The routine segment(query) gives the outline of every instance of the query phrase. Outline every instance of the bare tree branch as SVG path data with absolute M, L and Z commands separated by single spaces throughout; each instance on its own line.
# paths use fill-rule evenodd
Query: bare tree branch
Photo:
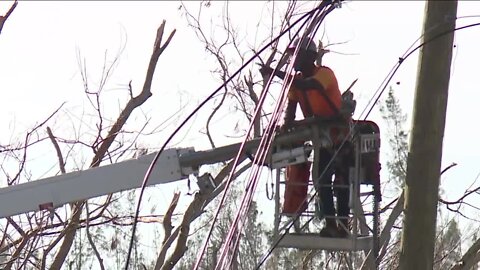
M 380 246 L 380 252 L 377 259 L 379 261 L 381 261 L 385 255 L 391 238 L 391 232 L 394 225 L 396 221 L 404 209 L 404 192 L 402 192 L 388 218 L 380 235 L 379 248 Z
M 43 121 L 39 124 L 36 124 L 34 128 L 26 134 L 24 141 L 23 152 L 22 162 L 20 163 L 20 167 L 17 173 L 12 179 L 8 181 L 8 185 L 13 185 L 18 179 L 23 171 L 27 154 L 27 145 L 29 145 L 30 138 L 38 129 L 44 125 L 58 113 L 65 103 L 63 103 L 52 113 Z
M 402 192 L 396 201 L 396 203 L 388 218 L 380 235 L 379 242 L 380 252 L 376 260 L 381 261 L 387 252 L 387 251 L 391 237 L 391 232 L 394 225 L 396 221 L 404 209 L 404 192 Z M 457 165 L 456 163 L 452 163 L 452 164 L 448 166 L 441 171 L 441 175 L 453 167 Z M 368 267 L 365 260 L 362 266 L 362 269 L 368 269 Z
M 50 139 L 56 151 L 60 169 L 61 173 L 64 174 L 66 173 L 64 161 L 63 156 L 57 141 L 56 140 L 50 128 L 51 127 L 47 127 L 47 132 Z M 49 245 L 43 252 L 43 257 L 41 263 L 41 269 L 45 269 L 46 265 L 47 256 L 48 254 L 59 242 L 62 239 L 63 235 L 59 236 L 61 237 L 58 237 L 52 242 Z M 52 211 L 54 211 L 53 208 Z
M 175 30 L 172 31 L 164 44 L 161 44 L 162 39 L 166 22 L 164 20 L 158 29 L 153 50 L 148 67 L 145 82 L 141 93 L 128 101 L 117 120 L 109 131 L 105 140 L 103 140 L 91 163 L 90 167 L 98 167 L 111 145 L 133 111 L 140 106 L 152 95 L 151 88 L 154 72 L 160 56 L 169 44 L 175 33 Z M 73 207 L 74 211 L 71 219 L 65 230 L 67 232 L 64 237 L 64 240 L 54 260 L 50 269 L 60 269 L 65 259 L 69 252 L 76 234 L 76 228 L 79 222 L 84 202 L 76 202 Z
M 472 267 L 480 261 L 480 239 L 477 239 L 474 244 L 470 246 L 470 247 L 465 253 L 460 260 L 456 265 L 450 269 L 452 270 L 465 270 L 472 269 Z
M 187 249 L 186 244 L 188 237 L 190 229 L 190 225 L 192 221 L 194 216 L 202 209 L 202 207 L 208 198 L 209 194 L 199 192 L 195 194 L 194 199 L 185 212 L 183 219 L 179 227 L 179 233 L 177 239 L 177 243 L 173 252 L 160 269 L 163 270 L 171 270 L 183 255 Z
M 60 270 L 69 252 L 74 239 L 76 234 L 77 227 L 79 224 L 80 217 L 81 215 L 84 202 L 78 202 L 72 205 L 72 213 L 71 219 L 67 226 L 64 230 L 63 241 L 55 257 L 50 269 Z
M 16 7 L 19 1 L 15 0 L 11 7 L 10 8 L 4 16 L 0 16 L 0 35 L 1 33 L 1 32 L 5 23 L 8 18 L 12 13 Z
M 57 141 L 56 141 L 55 137 L 52 132 L 50 128 L 51 127 L 47 127 L 47 132 L 51 141 L 55 148 L 59 162 L 59 165 L 61 173 L 64 174 L 66 173 L 64 160 L 63 157 L 63 156 Z
M 173 212 L 175 209 L 178 203 L 180 195 L 180 193 L 176 192 L 173 197 L 169 207 L 168 208 L 164 217 L 163 225 L 164 229 L 164 238 L 162 242 L 162 245 L 166 251 L 169 247 L 170 247 L 170 245 L 166 245 L 169 238 L 171 237 L 172 233 L 173 226 L 171 221 Z M 154 270 L 155 269 L 160 269 L 160 267 L 164 264 L 165 258 L 166 253 L 160 252 L 158 257 L 157 258 L 155 266 Z
M 165 233 L 164 239 L 162 242 L 163 245 L 167 240 L 170 235 L 173 228 L 172 223 L 172 218 L 173 212 L 175 209 L 178 203 L 180 197 L 180 193 L 176 192 L 173 197 L 169 207 L 168 208 L 165 215 L 164 216 L 163 224 L 164 230 L 164 235 Z
M 170 34 L 166 42 L 162 45 L 161 42 L 166 22 L 164 20 L 158 29 L 153 51 L 151 56 L 143 89 L 139 95 L 129 100 L 119 117 L 110 130 L 105 140 L 104 140 L 92 162 L 90 167 L 95 167 L 99 165 L 102 159 L 110 146 L 113 142 L 130 115 L 134 109 L 140 106 L 152 95 L 151 88 L 153 77 L 159 57 L 169 44 L 174 35 L 176 30 L 173 30 Z
M 105 270 L 105 267 L 103 263 L 103 260 L 94 242 L 89 229 L 90 229 L 89 222 L 89 216 L 90 214 L 88 206 L 88 202 L 86 202 L 85 205 L 87 215 L 86 218 L 86 232 L 87 238 L 90 244 L 99 264 L 101 270 Z
M 10 270 L 17 259 L 21 253 L 21 252 L 26 245 L 30 239 L 31 238 L 23 238 L 23 239 L 18 246 L 8 262 L 3 269 L 6 270 Z
M 202 196 L 196 196 L 192 201 L 189 206 L 190 212 L 188 213 L 190 218 L 189 223 L 193 222 L 197 218 L 201 215 L 208 204 L 217 196 L 222 192 L 225 187 L 226 183 L 224 180 L 228 175 L 232 169 L 233 165 L 233 161 L 231 161 L 226 165 L 222 169 L 213 180 L 217 187 L 212 193 L 208 195 L 206 199 Z M 161 267 L 172 267 L 174 266 L 164 266 L 167 264 L 160 264 L 162 258 L 165 258 L 167 252 L 172 243 L 176 239 L 180 232 L 181 226 L 180 226 L 175 229 L 164 243 L 161 249 L 157 258 L 157 262 L 154 270 L 164 269 Z M 236 172 L 232 178 L 235 179 L 249 168 L 252 164 L 247 164 Z M 178 254 L 182 254 L 186 251 L 182 249 L 182 245 L 186 245 L 187 238 L 182 238 L 183 243 L 177 240 L 177 245 L 180 245 L 177 250 Z M 169 263 L 178 262 L 177 258 L 172 258 L 167 261 Z M 200 204 L 201 202 L 201 207 L 199 208 L 191 205 Z M 240 164 L 246 157 L 242 157 L 239 161 Z M 186 220 L 184 217 L 182 222 Z

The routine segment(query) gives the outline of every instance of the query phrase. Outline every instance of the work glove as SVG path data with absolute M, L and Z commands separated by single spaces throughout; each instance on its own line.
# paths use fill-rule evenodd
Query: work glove
M 263 64 L 256 64 L 260 66 L 260 69 L 259 70 L 262 76 L 265 77 L 270 76 L 272 74 L 273 70 L 272 68 Z
M 277 131 L 281 134 L 286 133 L 291 127 L 292 129 L 292 123 L 285 123 L 279 126 L 277 126 Z

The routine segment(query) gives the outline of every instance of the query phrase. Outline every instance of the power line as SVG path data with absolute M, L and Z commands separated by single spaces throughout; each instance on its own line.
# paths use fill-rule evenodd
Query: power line
M 230 242 L 238 225 L 238 220 L 241 219 L 239 230 L 241 229 L 246 219 L 246 215 L 251 204 L 258 182 L 259 173 L 264 166 L 257 166 L 251 176 L 249 182 L 247 189 L 247 193 L 243 197 L 241 206 L 237 214 L 234 222 L 230 228 L 227 238 L 223 245 L 221 256 L 216 269 L 221 265 L 225 265 L 227 262 L 223 261 L 225 254 L 230 246 Z M 267 156 L 266 155 L 271 145 L 275 131 L 275 127 L 279 119 L 279 117 L 286 101 L 286 94 L 293 80 L 288 81 L 283 84 L 281 97 L 285 97 L 281 101 L 277 102 L 277 106 L 275 110 L 266 132 L 267 136 L 263 136 L 253 162 L 255 164 L 263 164 Z M 323 20 L 336 6 L 333 4 L 328 8 L 320 12 L 317 16 L 313 17 L 309 27 L 302 36 L 300 43 L 308 36 L 314 36 Z M 234 252 L 238 247 L 240 238 L 240 234 L 236 234 L 235 240 L 233 248 Z M 287 74 L 291 73 L 294 64 L 292 63 L 287 69 Z M 298 52 L 298 47 L 292 58 L 293 60 Z M 229 262 L 232 263 L 232 259 L 235 257 L 233 253 Z M 310 43 L 312 39 L 308 39 Z M 266 140 L 266 144 L 262 143 Z
M 393 72 L 388 79 L 385 84 L 377 98 L 376 97 L 375 101 L 371 106 L 369 110 L 364 119 L 365 120 L 371 112 L 373 108 L 373 107 L 378 101 L 383 93 L 386 89 L 388 85 L 399 68 L 407 58 L 408 58 L 414 53 L 421 48 L 427 44 L 441 37 L 450 33 L 455 32 L 459 30 L 465 29 L 476 26 L 480 26 L 480 23 L 473 23 L 475 24 L 470 24 L 465 26 L 459 27 L 439 33 L 428 40 L 423 42 L 408 53 L 406 53 L 404 57 L 399 58 L 399 60 L 393 70 Z
M 249 209 L 258 183 L 259 174 L 263 167 L 264 166 L 256 166 L 254 170 L 251 171 L 251 175 L 244 195 L 241 204 L 227 235 L 226 240 L 224 241 L 220 257 L 217 261 L 216 270 L 220 267 L 229 267 L 233 259 L 239 243 L 240 234 L 235 234 L 235 232 L 243 227 Z M 287 93 L 294 78 L 286 77 L 292 79 L 285 83 L 284 83 L 280 94 L 282 98 L 278 99 L 271 120 L 261 141 L 252 164 L 263 164 L 267 156 L 267 153 L 272 143 L 275 131 L 275 127 L 278 123 L 279 117 L 286 101 Z M 329 11 L 321 11 L 324 9 L 320 10 L 318 15 L 311 17 L 312 20 L 302 36 L 300 43 L 309 35 L 310 35 L 315 25 L 319 25 Z M 229 260 L 224 260 L 230 247 L 231 242 L 234 237 L 233 253 Z M 287 74 L 290 74 L 293 68 L 293 61 L 287 68 Z M 294 60 L 300 48 L 297 48 L 292 56 Z M 303 26 L 302 26 L 294 36 L 297 36 Z M 325 8 L 327 3 L 323 2 L 322 4 Z M 265 88 L 267 89 L 271 84 L 267 84 Z M 292 41 L 292 39 L 287 46 L 287 49 Z M 314 32 L 319 29 L 316 26 Z M 312 39 L 308 39 L 309 43 Z M 287 53 L 285 50 L 283 54 Z

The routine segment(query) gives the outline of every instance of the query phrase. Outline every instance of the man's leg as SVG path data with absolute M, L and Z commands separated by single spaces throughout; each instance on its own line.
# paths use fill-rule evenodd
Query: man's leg
M 306 210 L 307 206 L 308 183 L 310 175 L 310 162 L 305 163 L 297 164 L 287 166 L 286 171 L 286 184 L 285 188 L 284 197 L 283 214 L 289 214 L 293 216 L 302 212 Z
M 347 236 L 349 232 L 348 221 L 349 216 L 350 212 L 349 203 L 349 195 L 350 191 L 349 180 L 349 170 L 352 165 L 353 167 L 353 146 L 349 143 L 345 143 L 343 148 L 340 152 L 339 158 L 337 161 L 335 171 L 335 183 L 344 186 L 348 186 L 348 188 L 343 187 L 339 187 L 335 189 L 337 196 L 337 215 L 339 218 L 339 225 L 338 227 L 340 236 Z
M 321 230 L 320 235 L 324 237 L 335 237 L 337 232 L 337 227 L 335 217 L 335 211 L 333 201 L 332 183 L 333 167 L 333 162 L 327 169 L 327 165 L 329 164 L 332 157 L 332 153 L 326 149 L 320 149 L 319 160 L 319 173 L 320 179 L 314 179 L 320 183 L 319 191 L 321 206 L 321 208 L 325 217 L 326 226 Z
M 337 206 L 338 228 L 340 236 L 344 237 L 348 235 L 349 231 L 348 223 L 350 210 L 349 207 L 349 188 L 341 187 L 336 188 L 337 200 Z M 340 175 L 336 173 L 335 177 L 338 184 L 344 185 L 348 185 L 348 175 L 342 174 Z

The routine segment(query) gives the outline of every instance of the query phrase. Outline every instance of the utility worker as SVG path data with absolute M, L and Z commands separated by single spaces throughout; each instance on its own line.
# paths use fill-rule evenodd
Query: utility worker
M 299 45 L 298 53 L 294 61 L 294 68 L 297 72 L 288 93 L 288 101 L 285 113 L 284 123 L 281 129 L 285 129 L 292 124 L 295 119 L 297 105 L 299 104 L 305 118 L 315 116 L 326 118 L 338 116 L 342 105 L 342 97 L 335 74 L 329 67 L 315 65 L 315 61 L 318 54 L 316 44 L 308 38 L 300 43 L 297 38 L 287 50 L 291 55 Z M 343 150 L 343 155 L 337 155 L 339 158 L 327 168 L 336 148 L 320 148 L 319 173 L 321 179 L 314 179 L 315 186 L 320 196 L 321 208 L 325 216 L 326 225 L 319 234 L 324 237 L 344 237 L 348 235 L 348 222 L 349 208 L 348 204 L 349 196 L 349 188 L 335 188 L 337 199 L 337 216 L 340 222 L 338 227 L 335 217 L 335 209 L 333 203 L 332 177 L 335 172 L 335 182 L 340 182 L 348 186 L 348 173 L 351 159 L 349 149 Z M 286 178 L 285 199 L 283 212 L 292 214 L 301 212 L 306 209 L 307 188 L 310 171 L 310 163 L 289 165 L 286 169 Z M 264 75 L 270 74 L 274 71 L 269 67 L 263 66 L 259 71 Z M 283 79 L 287 76 L 284 72 L 278 71 L 274 74 Z M 331 136 L 336 134 L 340 130 L 330 130 Z M 332 138 L 337 144 L 339 138 Z

